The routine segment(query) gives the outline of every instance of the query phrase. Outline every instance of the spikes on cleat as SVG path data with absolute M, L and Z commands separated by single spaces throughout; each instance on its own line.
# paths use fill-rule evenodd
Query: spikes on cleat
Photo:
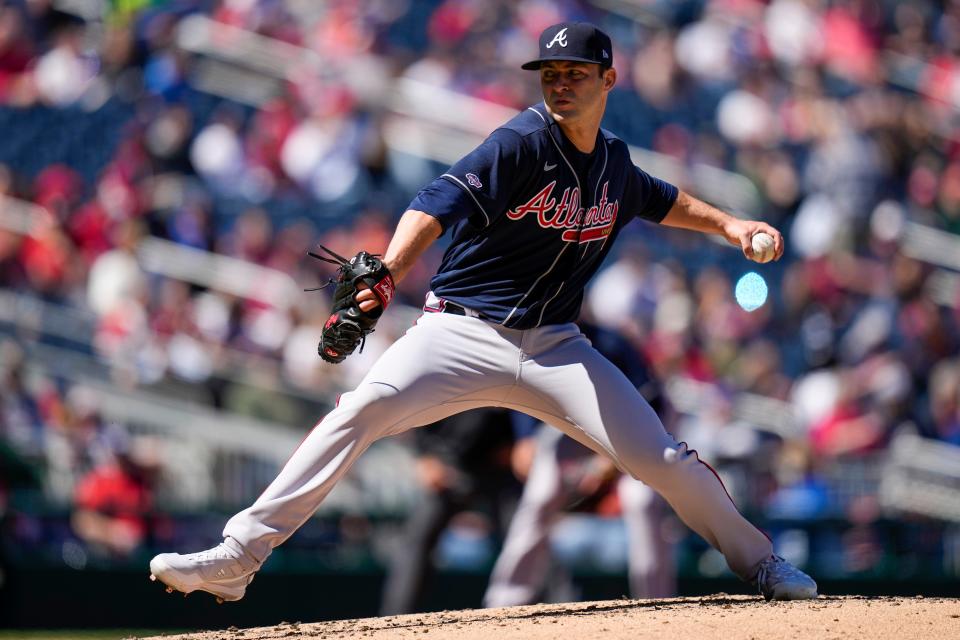
M 169 593 L 173 593 L 174 591 L 174 589 L 173 588 L 168 586 L 167 588 L 166 586 L 166 592 Z
M 152 573 L 149 577 L 150 581 L 154 581 L 154 583 L 157 579 L 155 575 L 153 574 Z
M 223 598 L 221 597 L 216 597 L 216 601 L 218 605 L 222 605 L 225 602 Z

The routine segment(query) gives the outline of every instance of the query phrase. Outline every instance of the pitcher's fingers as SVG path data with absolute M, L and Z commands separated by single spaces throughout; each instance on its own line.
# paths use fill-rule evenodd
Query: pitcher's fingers
M 785 245 L 784 241 L 783 236 L 778 230 L 775 230 L 775 236 L 774 234 L 775 244 L 775 260 L 779 260 L 782 256 L 785 249 Z
M 777 260 L 782 256 L 784 249 L 784 242 L 782 234 L 779 230 L 769 225 L 765 224 L 762 230 L 771 235 L 774 240 L 774 244 L 775 254 L 774 259 Z
M 355 298 L 359 304 L 360 311 L 368 312 L 378 307 L 380 303 L 373 291 L 368 288 L 365 284 L 361 283 L 358 286 L 359 290 L 355 297 Z
M 749 232 L 745 232 L 740 236 L 740 240 L 742 252 L 745 258 L 749 260 L 753 260 L 752 236 Z

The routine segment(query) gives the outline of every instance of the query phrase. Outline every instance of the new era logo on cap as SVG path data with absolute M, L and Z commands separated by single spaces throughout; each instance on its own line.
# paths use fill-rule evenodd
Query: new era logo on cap
M 536 70 L 540 68 L 541 63 L 553 60 L 561 60 L 585 62 L 599 64 L 608 67 L 612 65 L 612 44 L 610 38 L 594 24 L 576 22 L 572 23 L 560 23 L 547 28 L 542 33 L 539 40 L 540 57 L 521 66 L 525 70 Z

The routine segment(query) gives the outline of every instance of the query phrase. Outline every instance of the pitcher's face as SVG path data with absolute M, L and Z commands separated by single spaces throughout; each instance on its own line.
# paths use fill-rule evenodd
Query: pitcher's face
M 545 103 L 552 115 L 558 120 L 572 121 L 587 115 L 601 113 L 605 105 L 604 96 L 612 88 L 616 73 L 611 69 L 603 69 L 599 64 L 570 61 L 551 61 L 542 63 L 540 70 L 541 85 Z

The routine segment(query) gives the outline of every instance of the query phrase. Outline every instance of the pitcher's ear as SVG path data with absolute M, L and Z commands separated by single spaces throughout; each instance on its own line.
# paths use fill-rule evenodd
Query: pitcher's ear
M 617 73 L 615 68 L 611 67 L 601 71 L 603 77 L 604 85 L 605 89 L 612 89 L 616 82 L 617 78 Z

